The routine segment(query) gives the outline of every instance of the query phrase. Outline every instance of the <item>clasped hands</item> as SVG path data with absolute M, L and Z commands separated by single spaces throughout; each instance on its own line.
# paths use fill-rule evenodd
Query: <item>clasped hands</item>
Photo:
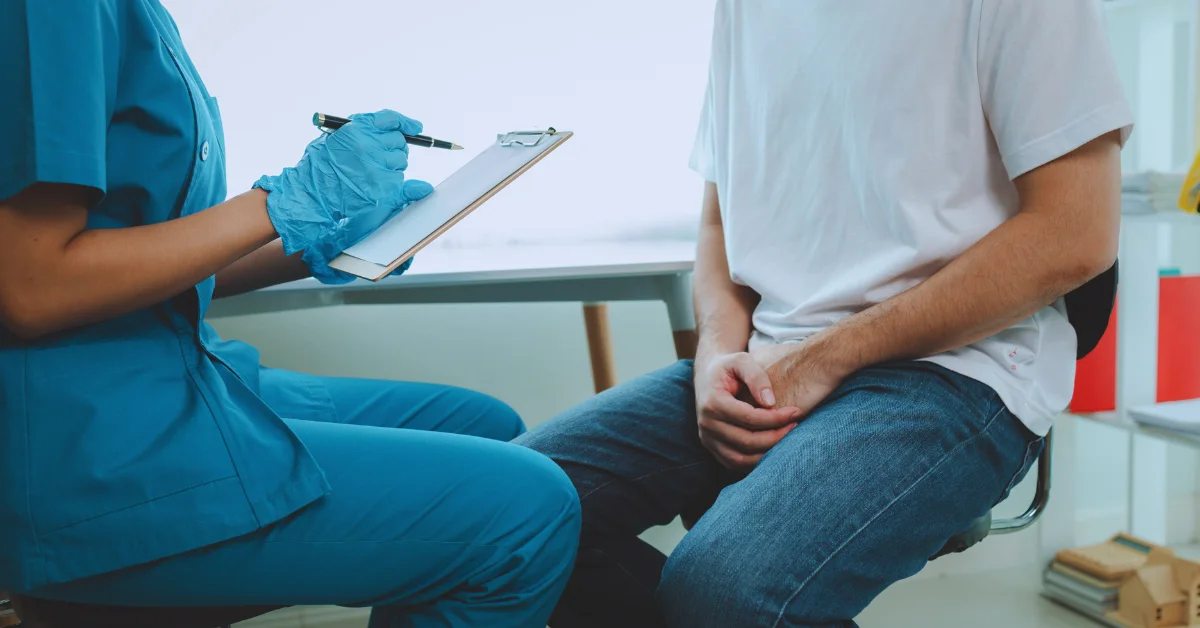
M 833 359 L 824 338 L 818 337 L 805 341 L 767 346 L 753 351 L 705 356 L 697 359 L 695 377 L 698 428 L 701 442 L 725 467 L 748 474 L 761 458 L 840 385 L 850 372 Z

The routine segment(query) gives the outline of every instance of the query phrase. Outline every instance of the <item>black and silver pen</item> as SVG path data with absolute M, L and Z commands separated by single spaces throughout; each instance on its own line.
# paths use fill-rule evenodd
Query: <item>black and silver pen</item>
M 410 145 L 451 150 L 463 150 L 462 146 L 449 142 L 422 135 L 404 135 L 405 139 Z M 331 132 L 349 123 L 350 119 L 319 113 L 315 113 L 313 117 L 313 124 L 324 131 Z

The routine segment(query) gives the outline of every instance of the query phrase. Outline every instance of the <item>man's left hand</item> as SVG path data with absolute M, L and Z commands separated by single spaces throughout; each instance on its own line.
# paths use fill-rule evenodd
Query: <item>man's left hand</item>
M 802 419 L 822 402 L 853 372 L 831 349 L 829 338 L 818 335 L 800 342 L 791 342 L 767 346 L 751 351 L 751 355 L 766 371 L 776 395 L 778 407 L 794 407 L 800 409 Z

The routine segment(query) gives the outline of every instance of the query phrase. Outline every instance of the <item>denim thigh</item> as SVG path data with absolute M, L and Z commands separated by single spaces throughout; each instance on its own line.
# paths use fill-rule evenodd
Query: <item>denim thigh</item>
M 697 517 L 714 502 L 720 489 L 731 480 L 730 475 L 700 443 L 696 421 L 692 361 L 685 360 L 612 388 L 574 407 L 513 441 L 548 456 L 567 472 L 579 494 L 584 514 L 582 547 L 612 538 L 635 536 L 655 525 L 667 524 L 680 514 Z
M 658 591 L 659 605 L 668 625 L 688 628 L 742 626 L 854 626 L 852 619 L 889 585 L 918 572 L 949 538 L 989 511 L 1021 479 L 1042 449 L 1042 441 L 1027 430 L 988 386 L 928 362 L 903 362 L 869 368 L 854 375 L 768 454 L 747 478 L 727 486 L 668 560 Z

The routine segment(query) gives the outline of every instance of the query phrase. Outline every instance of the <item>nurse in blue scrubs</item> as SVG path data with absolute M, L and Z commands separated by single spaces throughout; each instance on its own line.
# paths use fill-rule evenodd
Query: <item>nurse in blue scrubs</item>
M 0 4 L 0 234 L 0 589 L 56 600 L 135 606 L 342 604 L 374 606 L 371 626 L 543 627 L 571 569 L 579 531 L 577 498 L 570 483 L 551 461 L 505 442 L 524 430 L 513 410 L 481 394 L 441 386 L 319 377 L 262 368 L 252 347 L 223 340 L 203 321 L 209 300 L 309 275 L 333 284 L 349 279 L 327 266 L 331 258 L 431 188 L 403 178 L 408 156 L 403 134 L 420 132 L 420 124 L 390 110 L 355 116 L 351 124 L 308 145 L 298 163 L 227 200 L 223 135 L 218 107 L 193 67 L 170 16 L 156 0 L 6 0 Z

